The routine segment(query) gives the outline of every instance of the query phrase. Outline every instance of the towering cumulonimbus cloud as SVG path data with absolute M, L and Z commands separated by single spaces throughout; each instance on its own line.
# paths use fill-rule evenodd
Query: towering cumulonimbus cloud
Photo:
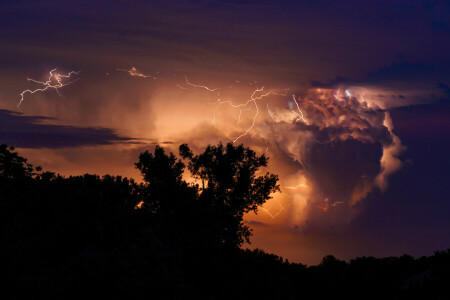
M 311 89 L 302 96 L 295 96 L 286 103 L 276 106 L 271 104 L 270 117 L 256 125 L 253 134 L 267 140 L 269 154 L 275 162 L 270 171 L 280 174 L 281 183 L 290 199 L 283 201 L 281 208 L 290 211 L 289 224 L 296 225 L 334 226 L 348 222 L 358 210 L 359 203 L 371 192 L 377 189 L 382 191 L 387 188 L 387 177 L 400 168 L 402 164 L 398 157 L 403 149 L 400 139 L 394 134 L 389 112 L 379 107 L 375 102 L 365 99 L 363 95 L 352 95 L 349 90 Z M 284 156 L 282 160 L 274 156 Z

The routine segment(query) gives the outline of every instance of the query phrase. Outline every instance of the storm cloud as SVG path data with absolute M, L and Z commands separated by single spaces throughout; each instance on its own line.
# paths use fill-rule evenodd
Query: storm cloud
M 61 148 L 105 145 L 117 143 L 140 143 L 135 139 L 118 135 L 114 130 L 106 128 L 82 127 L 47 124 L 53 120 L 47 117 L 35 116 L 25 116 L 16 112 L 5 110 L 0 110 L 0 142 L 22 148 Z

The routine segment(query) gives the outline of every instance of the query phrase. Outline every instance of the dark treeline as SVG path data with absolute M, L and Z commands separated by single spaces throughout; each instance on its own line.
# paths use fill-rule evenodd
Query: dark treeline
M 327 255 L 319 265 L 307 267 L 258 250 L 242 250 L 242 243 L 250 241 L 251 231 L 243 221 L 244 214 L 257 208 L 270 198 L 271 193 L 279 191 L 277 176 L 269 173 L 258 175 L 257 170 L 267 165 L 267 159 L 244 146 L 221 145 L 208 147 L 201 155 L 194 155 L 187 145 L 180 146 L 180 159 L 156 146 L 154 153 L 142 152 L 136 166 L 142 173 L 144 184 L 122 177 L 89 175 L 65 177 L 33 167 L 11 147 L 0 145 L 0 264 L 3 280 L 2 299 L 45 299 L 92 298 L 205 299 L 450 299 L 450 250 L 436 252 L 433 256 L 416 259 L 410 256 L 381 258 L 361 257 L 346 262 Z M 182 176 L 186 168 L 196 180 L 196 184 L 186 182 Z

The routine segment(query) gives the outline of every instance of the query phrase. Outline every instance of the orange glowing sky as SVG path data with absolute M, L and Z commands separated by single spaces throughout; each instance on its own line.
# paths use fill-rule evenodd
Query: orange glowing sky
M 277 194 L 260 209 L 258 214 L 246 215 L 246 221 L 255 229 L 254 246 L 273 251 L 293 260 L 306 260 L 305 255 L 314 261 L 325 255 L 314 249 L 297 251 L 274 245 L 274 241 L 281 232 L 288 244 L 301 232 L 306 232 L 312 229 L 327 232 L 329 228 L 346 226 L 359 211 L 358 204 L 367 194 L 376 189 L 385 189 L 388 184 L 388 176 L 402 166 L 398 158 L 402 149 L 401 141 L 392 131 L 389 113 L 381 108 L 380 89 L 343 86 L 337 89 L 311 88 L 301 90 L 250 81 L 223 82 L 197 79 L 196 83 L 186 80 L 187 76 L 175 73 L 173 77 L 160 77 L 155 79 L 112 71 L 101 80 L 81 80 L 59 91 L 65 98 L 46 91 L 37 95 L 29 95 L 23 102 L 23 109 L 33 115 L 51 115 L 58 111 L 58 119 L 77 126 L 86 125 L 86 120 L 79 116 L 79 103 L 66 101 L 81 93 L 85 95 L 91 93 L 94 85 L 94 97 L 108 97 L 110 101 L 97 110 L 90 126 L 103 126 L 117 129 L 122 135 L 135 138 L 132 142 L 115 143 L 108 145 L 53 149 L 22 149 L 21 153 L 46 169 L 55 170 L 65 175 L 82 174 L 87 172 L 103 174 L 108 173 L 140 178 L 134 166 L 138 153 L 158 143 L 176 153 L 179 144 L 187 142 L 195 151 L 201 151 L 206 145 L 234 141 L 245 145 L 270 158 L 268 170 L 279 175 L 282 194 Z M 361 160 L 356 166 L 332 164 L 328 166 L 322 160 L 338 161 L 337 164 L 347 164 L 349 156 Z M 311 157 L 310 151 L 322 152 L 323 157 Z M 335 148 L 340 154 L 333 156 Z M 130 93 L 135 98 L 128 101 Z M 369 150 L 370 154 L 359 152 Z M 340 167 L 346 170 L 335 171 Z

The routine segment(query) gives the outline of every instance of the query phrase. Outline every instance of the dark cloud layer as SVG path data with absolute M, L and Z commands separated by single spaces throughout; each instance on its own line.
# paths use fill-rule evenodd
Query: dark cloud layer
M 419 1 L 313 1 L 127 1 L 46 1 L 17 1 L 3 2 L 0 14 L 0 36 L 9 42 L 0 47 L 0 60 L 4 68 L 15 69 L 18 65 L 90 63 L 105 64 L 115 62 L 125 63 L 129 60 L 140 61 L 158 68 L 165 66 L 217 71 L 223 73 L 257 75 L 285 81 L 306 83 L 312 80 L 323 82 L 340 75 L 345 78 L 359 78 L 367 73 L 394 62 L 402 57 L 413 63 L 444 67 L 448 70 L 450 45 L 445 29 L 450 18 L 450 6 L 447 1 L 433 1 L 432 5 Z
M 91 146 L 106 145 L 116 143 L 133 143 L 138 142 L 132 138 L 119 136 L 114 130 L 103 128 L 81 127 L 47 124 L 43 124 L 44 121 L 48 122 L 53 120 L 45 117 L 33 116 L 23 116 L 15 112 L 0 109 L 0 143 L 4 143 L 22 148 L 61 148 L 68 147 Z

